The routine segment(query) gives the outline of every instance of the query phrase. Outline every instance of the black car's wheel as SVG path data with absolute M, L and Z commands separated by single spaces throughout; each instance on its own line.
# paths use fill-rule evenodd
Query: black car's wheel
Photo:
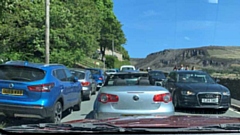
M 173 99 L 173 104 L 176 110 L 177 109 L 179 108 L 178 98 L 176 94 L 174 94 Z
M 61 102 L 57 101 L 55 105 L 54 106 L 54 110 L 51 117 L 50 117 L 48 121 L 51 123 L 61 123 L 63 108 L 62 110 L 62 106 Z

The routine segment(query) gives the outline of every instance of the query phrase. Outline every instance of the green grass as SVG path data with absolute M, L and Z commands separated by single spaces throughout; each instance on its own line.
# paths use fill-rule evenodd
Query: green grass
M 103 68 L 104 66 L 103 62 L 99 60 L 93 59 L 86 57 L 84 58 L 82 58 L 84 59 L 79 62 L 78 63 L 87 67 L 94 68 Z M 99 65 L 95 64 L 98 63 L 99 63 Z
M 224 47 L 224 50 L 223 48 L 219 49 L 215 48 L 216 49 L 211 49 L 207 50 L 207 51 L 211 57 L 217 58 L 230 59 L 240 59 L 240 47 Z

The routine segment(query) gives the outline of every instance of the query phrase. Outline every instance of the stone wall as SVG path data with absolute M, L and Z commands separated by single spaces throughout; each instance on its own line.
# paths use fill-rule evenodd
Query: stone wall
M 220 84 L 224 85 L 225 86 L 230 90 L 231 94 L 231 96 L 233 99 L 240 100 L 240 79 L 225 79 L 221 78 L 220 80 Z

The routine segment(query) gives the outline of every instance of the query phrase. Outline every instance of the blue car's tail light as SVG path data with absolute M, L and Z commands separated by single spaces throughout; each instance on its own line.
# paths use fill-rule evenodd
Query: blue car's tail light
M 49 84 L 44 84 L 36 85 L 28 86 L 28 88 L 30 91 L 39 92 L 50 92 L 50 90 L 56 85 L 53 83 L 47 83 Z

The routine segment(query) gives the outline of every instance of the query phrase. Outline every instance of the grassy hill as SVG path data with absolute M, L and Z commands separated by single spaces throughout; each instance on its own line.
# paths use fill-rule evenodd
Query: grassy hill
M 141 68 L 145 68 L 150 67 L 154 69 L 160 69 L 171 70 L 175 65 L 179 66 L 181 64 L 198 67 L 198 68 L 202 69 L 213 70 L 217 70 L 220 72 L 224 72 L 228 70 L 231 70 L 231 72 L 239 72 L 240 64 L 240 47 L 236 46 L 205 46 L 201 47 L 195 48 L 171 49 L 166 49 L 162 51 L 156 52 L 150 54 L 145 58 L 131 58 L 131 63 L 137 67 Z

